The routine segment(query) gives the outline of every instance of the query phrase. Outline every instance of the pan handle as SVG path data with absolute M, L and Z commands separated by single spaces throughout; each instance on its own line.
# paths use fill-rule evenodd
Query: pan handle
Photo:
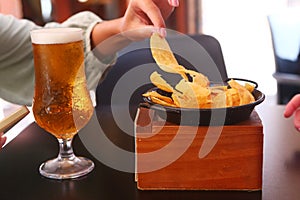
M 251 83 L 255 85 L 255 89 L 256 88 L 258 87 L 258 83 L 254 81 L 246 79 L 240 78 L 229 78 L 225 80 L 226 84 L 229 80 L 233 80 L 232 79 L 234 80 L 247 82 Z

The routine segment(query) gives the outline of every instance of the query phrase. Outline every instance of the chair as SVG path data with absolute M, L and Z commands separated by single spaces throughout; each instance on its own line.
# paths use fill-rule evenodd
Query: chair
M 268 16 L 268 21 L 270 29 L 273 46 L 274 57 L 275 63 L 275 72 L 273 75 L 277 82 L 277 104 L 285 104 L 296 94 L 300 92 L 300 56 L 299 52 L 300 40 L 300 19 L 299 10 L 290 9 L 279 13 Z
M 124 104 L 137 105 L 144 100 L 142 100 L 142 94 L 153 86 L 150 82 L 149 77 L 153 71 L 159 71 L 159 73 L 163 73 L 158 67 L 152 57 L 149 47 L 149 40 L 135 43 L 120 51 L 116 64 L 111 68 L 102 82 L 99 82 L 96 93 L 97 97 L 97 104 L 105 105 L 118 104 Z M 206 35 L 192 35 L 188 36 L 184 35 L 170 35 L 169 33 L 167 39 L 175 56 L 180 64 L 190 69 L 195 69 L 208 76 L 209 79 L 214 82 L 222 82 L 227 79 L 227 73 L 226 69 L 220 44 L 214 37 Z

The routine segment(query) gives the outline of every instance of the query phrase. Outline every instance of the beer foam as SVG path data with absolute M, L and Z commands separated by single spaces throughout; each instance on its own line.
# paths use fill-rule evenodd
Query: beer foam
M 57 44 L 73 42 L 82 40 L 83 36 L 82 35 L 82 29 L 78 28 L 44 28 L 40 29 L 34 30 L 30 32 L 31 36 L 31 39 L 32 43 L 37 44 Z

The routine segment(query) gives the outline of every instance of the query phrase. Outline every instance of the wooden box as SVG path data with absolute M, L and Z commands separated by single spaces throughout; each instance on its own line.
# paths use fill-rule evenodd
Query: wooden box
M 234 125 L 220 127 L 196 126 L 180 126 L 163 121 L 156 116 L 155 112 L 146 108 L 139 108 L 137 114 L 135 124 L 136 144 L 136 177 L 137 187 L 142 190 L 245 190 L 250 191 L 262 189 L 263 136 L 263 127 L 260 119 L 257 113 L 253 111 L 249 119 L 241 123 Z

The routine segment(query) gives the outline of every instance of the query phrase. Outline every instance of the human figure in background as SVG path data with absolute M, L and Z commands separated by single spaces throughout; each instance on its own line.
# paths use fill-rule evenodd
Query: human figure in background
M 19 19 L 21 19 L 23 16 L 22 8 L 22 4 L 21 0 L 0 0 L 0 13 L 7 15 L 11 15 Z M 6 137 L 3 137 L 3 133 L 0 133 L 0 146 L 1 148 L 4 144 L 6 140 Z
M 29 34 L 31 30 L 46 27 L 78 27 L 84 30 L 84 35 L 85 65 L 88 87 L 89 90 L 95 90 L 102 75 L 116 60 L 116 54 L 118 51 L 132 42 L 150 37 L 153 32 L 159 32 L 162 36 L 165 35 L 165 19 L 170 15 L 174 8 L 174 6 L 178 6 L 178 0 L 131 0 L 123 17 L 111 20 L 103 20 L 93 13 L 86 11 L 74 15 L 64 22 L 60 23 L 51 22 L 42 27 L 28 20 L 19 20 L 14 17 L 0 14 L 0 94 L 0 98 L 15 104 L 24 105 L 31 105 L 33 96 L 34 86 L 34 68 L 32 50 L 32 46 Z M 114 41 L 110 40 L 110 43 L 106 45 L 102 42 L 109 38 L 114 38 Z M 94 55 L 97 51 L 97 56 Z
M 44 27 L 81 27 L 84 31 L 84 38 L 85 62 L 88 86 L 90 90 L 95 90 L 100 78 L 107 69 L 115 62 L 116 56 L 116 52 L 132 42 L 144 39 L 150 37 L 153 32 L 158 32 L 161 36 L 165 36 L 166 32 L 165 20 L 179 4 L 179 0 L 130 0 L 128 7 L 123 17 L 111 20 L 104 21 L 94 14 L 90 12 L 83 12 L 71 17 L 63 23 L 49 23 Z M 28 20 L 19 20 L 14 17 L 0 14 L 0 97 L 9 102 L 22 105 L 31 105 L 34 89 L 34 70 L 32 48 L 29 32 L 34 29 L 43 28 Z M 112 37 L 116 40 L 110 41 L 109 47 L 101 45 L 103 41 Z M 94 53 L 94 48 L 97 48 L 97 57 Z M 0 145 L 5 139 L 0 137 Z M 9 0 L 2 0 L 6 2 L 12 2 Z
M 294 125 L 296 129 L 300 132 L 300 94 L 297 94 L 290 100 L 286 106 L 284 113 L 284 116 L 287 117 L 287 118 L 292 116 L 293 114 L 294 116 Z

